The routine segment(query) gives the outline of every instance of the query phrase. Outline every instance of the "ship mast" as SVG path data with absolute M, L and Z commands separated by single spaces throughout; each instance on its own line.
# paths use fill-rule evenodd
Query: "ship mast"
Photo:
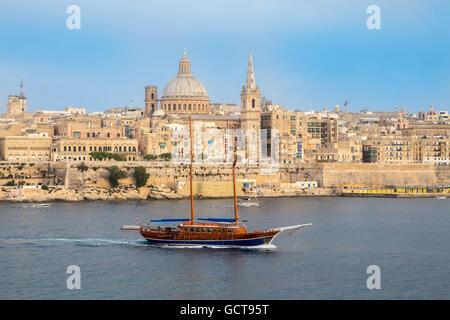
M 191 212 L 191 222 L 195 221 L 194 220 L 194 211 L 193 194 L 193 190 L 192 173 L 193 153 L 193 138 L 191 120 L 191 116 L 189 116 L 189 120 L 190 140 L 190 164 L 189 168 L 190 186 L 190 192 Z
M 237 160 L 236 149 L 236 140 L 234 136 L 233 138 L 233 181 L 233 185 L 234 201 L 235 221 L 236 227 L 238 224 L 238 210 L 237 205 L 236 186 L 236 178 L 235 169 Z

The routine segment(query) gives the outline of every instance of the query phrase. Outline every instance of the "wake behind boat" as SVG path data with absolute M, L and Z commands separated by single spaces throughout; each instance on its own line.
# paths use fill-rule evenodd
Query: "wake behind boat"
M 251 199 L 252 198 L 243 198 L 238 200 L 238 206 L 247 207 L 257 207 L 261 206 L 261 203 L 259 201 Z
M 38 203 L 36 204 L 32 204 L 24 206 L 20 206 L 23 208 L 46 208 L 51 206 L 51 204 L 45 203 Z
M 285 227 L 273 228 L 266 230 L 257 230 L 250 232 L 245 227 L 239 224 L 236 194 L 236 176 L 235 169 L 237 160 L 236 151 L 236 142 L 234 138 L 233 147 L 234 156 L 233 167 L 233 177 L 234 211 L 235 215 L 234 219 L 220 218 L 201 218 L 195 219 L 194 214 L 194 209 L 192 179 L 193 145 L 191 117 L 189 117 L 189 126 L 191 139 L 189 175 L 190 179 L 190 187 L 191 215 L 190 219 L 161 219 L 151 220 L 148 224 L 140 225 L 139 230 L 143 238 L 147 240 L 150 244 L 165 246 L 201 246 L 240 247 L 256 247 L 264 245 L 271 245 L 276 236 L 284 231 L 289 230 L 295 231 L 302 227 L 313 225 L 310 223 Z

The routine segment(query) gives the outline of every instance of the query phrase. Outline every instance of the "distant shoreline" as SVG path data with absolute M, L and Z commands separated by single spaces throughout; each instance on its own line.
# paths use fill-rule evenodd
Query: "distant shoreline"
M 123 193 L 114 193 L 108 196 L 88 196 L 79 192 L 79 197 L 67 196 L 69 197 L 61 196 L 55 197 L 48 193 L 48 197 L 44 196 L 34 197 L 36 196 L 28 197 L 22 196 L 14 198 L 9 197 L 5 198 L 4 197 L 0 198 L 0 204 L 26 204 L 59 203 L 86 202 L 120 202 L 143 201 L 166 200 L 186 200 L 190 197 L 182 196 L 176 194 L 153 196 L 149 195 L 146 197 L 138 197 L 135 193 L 130 195 L 129 197 Z M 288 198 L 292 198 L 315 197 L 319 198 L 328 197 L 341 197 L 364 198 L 393 198 L 406 199 L 429 198 L 446 197 L 446 194 L 438 193 L 412 194 L 359 194 L 355 193 L 351 194 L 347 194 L 334 190 L 337 192 L 330 194 L 306 194 L 284 193 L 265 195 L 260 196 L 259 199 Z M 229 196 L 210 197 L 200 196 L 194 196 L 194 200 L 233 199 Z M 245 195 L 240 197 L 246 198 L 249 195 Z

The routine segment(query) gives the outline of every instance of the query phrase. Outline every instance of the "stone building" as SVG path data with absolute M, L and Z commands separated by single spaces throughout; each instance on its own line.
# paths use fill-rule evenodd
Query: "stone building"
M 42 162 L 51 160 L 51 151 L 52 137 L 41 135 L 30 135 L 28 136 L 9 136 L 0 138 L 0 160 L 14 162 Z
M 125 156 L 127 161 L 135 161 L 139 159 L 138 147 L 138 143 L 137 139 L 119 138 L 110 139 L 102 138 L 97 138 L 93 139 L 89 138 L 55 138 L 51 146 L 51 155 L 52 161 L 92 161 L 94 160 L 90 154 L 92 152 L 105 152 L 119 154 Z
M 116 138 L 125 137 L 127 133 L 127 126 L 122 126 L 122 122 L 119 120 L 109 121 L 106 124 L 106 120 L 100 119 L 97 117 L 92 117 L 91 121 L 85 122 L 81 122 L 73 120 L 69 121 L 66 121 L 55 124 L 55 136 L 65 137 L 72 138 Z

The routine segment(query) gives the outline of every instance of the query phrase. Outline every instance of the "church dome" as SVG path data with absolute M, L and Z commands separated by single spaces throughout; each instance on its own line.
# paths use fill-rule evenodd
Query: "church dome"
M 166 98 L 185 97 L 208 98 L 207 92 L 203 84 L 198 80 L 191 75 L 178 75 L 168 83 L 164 89 L 161 97 L 162 99 Z
M 186 51 L 184 51 L 184 55 L 179 64 L 179 72 L 177 76 L 168 83 L 164 89 L 162 94 L 161 99 L 174 98 L 189 98 L 204 99 L 208 99 L 208 95 L 206 90 L 203 84 L 192 75 L 190 69 L 190 63 L 186 55 Z

